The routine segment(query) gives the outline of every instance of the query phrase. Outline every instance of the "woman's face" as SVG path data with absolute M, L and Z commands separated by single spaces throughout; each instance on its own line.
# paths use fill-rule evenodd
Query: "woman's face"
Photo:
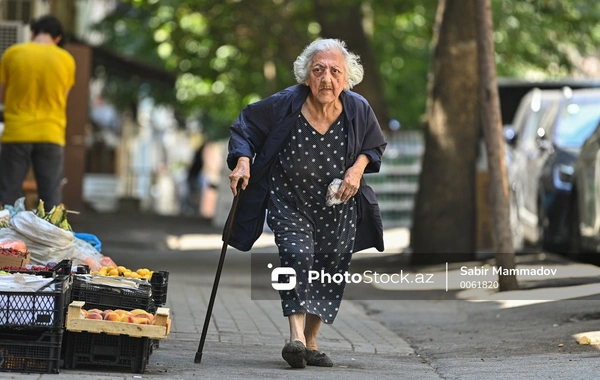
M 317 53 L 314 57 L 310 69 L 310 73 L 306 83 L 310 87 L 312 95 L 319 102 L 323 104 L 328 104 L 335 101 L 346 86 L 347 82 L 343 56 L 341 52 L 337 50 L 324 51 Z

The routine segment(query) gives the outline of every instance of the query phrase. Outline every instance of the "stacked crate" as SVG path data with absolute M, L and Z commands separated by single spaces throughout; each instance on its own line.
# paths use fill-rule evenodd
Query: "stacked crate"
M 158 271 L 154 272 L 150 281 L 152 289 L 152 297 L 155 307 L 163 307 L 166 303 L 167 296 L 168 282 L 169 272 L 165 271 Z
M 65 342 L 66 347 L 64 364 L 66 368 L 77 368 L 81 366 L 103 366 L 127 368 L 132 372 L 143 373 L 149 358 L 151 339 L 144 337 L 134 337 L 123 335 L 112 335 L 82 331 L 78 332 L 66 331 Z M 85 309 L 115 310 L 120 309 L 130 311 L 136 309 L 141 309 L 153 312 L 152 289 L 151 285 L 145 281 L 130 279 L 105 277 L 110 281 L 124 281 L 137 283 L 137 288 L 115 286 L 91 281 L 94 277 L 97 279 L 105 276 L 83 275 L 74 275 L 70 301 L 85 301 Z
M 165 271 L 155 271 L 152 276 L 150 281 L 152 289 L 152 296 L 153 308 L 163 307 L 166 303 L 168 286 L 168 282 L 169 272 Z M 153 350 L 159 347 L 159 340 L 151 340 L 150 345 L 150 354 L 152 354 Z
M 43 373 L 59 373 L 64 322 L 70 286 L 70 262 L 62 263 L 46 273 L 36 273 L 48 278 L 49 282 L 40 289 L 21 291 L 16 290 L 0 291 L 0 372 Z M 56 270 L 65 266 L 68 270 Z

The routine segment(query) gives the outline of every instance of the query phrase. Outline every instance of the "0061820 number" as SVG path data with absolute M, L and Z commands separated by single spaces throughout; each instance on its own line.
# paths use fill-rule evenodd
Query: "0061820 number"
M 460 285 L 459 285 L 461 289 L 496 289 L 500 286 L 498 281 L 460 281 Z

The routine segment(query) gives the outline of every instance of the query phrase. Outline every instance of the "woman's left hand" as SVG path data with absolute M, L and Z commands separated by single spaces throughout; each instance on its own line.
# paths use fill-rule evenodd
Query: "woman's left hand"
M 343 179 L 342 184 L 337 192 L 336 197 L 345 203 L 353 197 L 358 191 L 360 187 L 360 182 L 365 169 L 369 161 L 366 155 L 360 154 L 353 166 L 347 169 Z

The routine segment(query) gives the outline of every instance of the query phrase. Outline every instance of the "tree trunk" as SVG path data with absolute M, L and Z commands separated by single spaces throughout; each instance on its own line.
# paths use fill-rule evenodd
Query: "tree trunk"
M 345 0 L 317 0 L 314 4 L 315 19 L 320 23 L 322 38 L 335 38 L 345 41 L 349 50 L 359 55 L 364 68 L 364 80 L 353 89 L 362 95 L 368 100 L 384 130 L 388 127 L 389 115 L 384 97 L 384 93 L 370 41 L 366 35 L 362 26 L 363 17 L 359 3 Z
M 504 157 L 504 150 L 502 134 L 502 125 L 496 75 L 494 56 L 492 15 L 490 0 L 476 0 L 475 13 L 479 61 L 481 117 L 486 146 L 490 185 L 489 192 L 492 214 L 492 236 L 495 253 L 496 265 L 505 269 L 515 269 L 515 261 L 510 226 L 509 213 L 508 185 Z M 518 284 L 515 275 L 507 276 L 499 275 L 499 286 L 501 291 L 518 289 Z
M 466 261 L 474 259 L 476 237 L 475 224 L 476 220 L 475 191 L 475 162 L 479 131 L 477 118 L 478 94 L 477 49 L 475 33 L 474 0 L 439 0 L 433 41 L 434 51 L 429 80 L 425 135 L 425 150 L 420 178 L 419 191 L 416 197 L 411 235 L 412 263 L 419 264 Z
M 59 19 L 63 25 L 66 36 L 74 36 L 76 32 L 76 6 L 75 1 L 63 1 L 53 0 L 50 5 L 50 13 Z

